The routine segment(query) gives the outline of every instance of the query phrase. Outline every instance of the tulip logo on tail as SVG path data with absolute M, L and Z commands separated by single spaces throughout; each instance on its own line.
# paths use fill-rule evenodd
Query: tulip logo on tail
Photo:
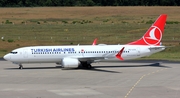
M 148 32 L 149 33 L 146 33 L 143 37 L 144 42 L 149 45 L 156 45 L 160 43 L 162 36 L 162 31 L 156 26 L 151 26 L 151 27 Z

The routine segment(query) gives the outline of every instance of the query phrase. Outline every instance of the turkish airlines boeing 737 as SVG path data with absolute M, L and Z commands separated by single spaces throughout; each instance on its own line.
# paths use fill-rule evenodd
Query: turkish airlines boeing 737
M 12 62 L 19 65 L 19 69 L 23 68 L 22 64 L 27 63 L 52 63 L 61 64 L 63 68 L 78 68 L 80 65 L 89 68 L 91 68 L 91 63 L 102 60 L 110 59 L 114 59 L 125 60 L 134 59 L 146 56 L 148 56 L 154 53 L 161 51 L 165 49 L 165 46 L 160 45 L 162 37 L 167 16 L 167 15 L 163 14 L 159 16 L 159 17 L 146 32 L 143 37 L 136 41 L 123 45 L 95 45 L 96 43 L 96 39 L 93 44 L 94 45 L 88 45 L 68 46 L 36 46 L 24 47 L 16 49 L 9 53 L 4 56 L 4 59 Z

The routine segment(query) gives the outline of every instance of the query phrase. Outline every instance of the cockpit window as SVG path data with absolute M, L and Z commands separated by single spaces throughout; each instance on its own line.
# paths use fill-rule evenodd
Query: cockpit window
M 9 52 L 12 54 L 17 54 L 19 52 Z

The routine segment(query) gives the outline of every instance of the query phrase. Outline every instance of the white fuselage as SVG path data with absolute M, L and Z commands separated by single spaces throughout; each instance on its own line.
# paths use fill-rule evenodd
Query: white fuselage
M 151 49 L 151 47 L 159 47 L 157 46 L 138 45 L 106 45 L 102 46 L 96 45 L 97 46 L 87 45 L 82 45 L 80 46 L 36 46 L 19 48 L 14 50 L 10 53 L 4 56 L 5 59 L 10 61 L 14 63 L 20 64 L 25 63 L 59 63 L 64 58 L 74 58 L 79 60 L 80 61 L 89 61 L 93 62 L 97 60 L 116 59 L 116 54 L 124 47 L 125 47 L 122 54 L 122 58 L 125 60 L 134 59 L 146 56 L 148 56 L 154 53 L 164 50 L 166 48 L 155 48 Z

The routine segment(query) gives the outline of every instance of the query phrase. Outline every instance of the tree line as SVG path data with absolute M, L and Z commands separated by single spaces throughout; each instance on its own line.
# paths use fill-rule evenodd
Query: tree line
M 0 7 L 31 7 L 48 6 L 179 6 L 180 4 L 179 0 L 0 0 Z

